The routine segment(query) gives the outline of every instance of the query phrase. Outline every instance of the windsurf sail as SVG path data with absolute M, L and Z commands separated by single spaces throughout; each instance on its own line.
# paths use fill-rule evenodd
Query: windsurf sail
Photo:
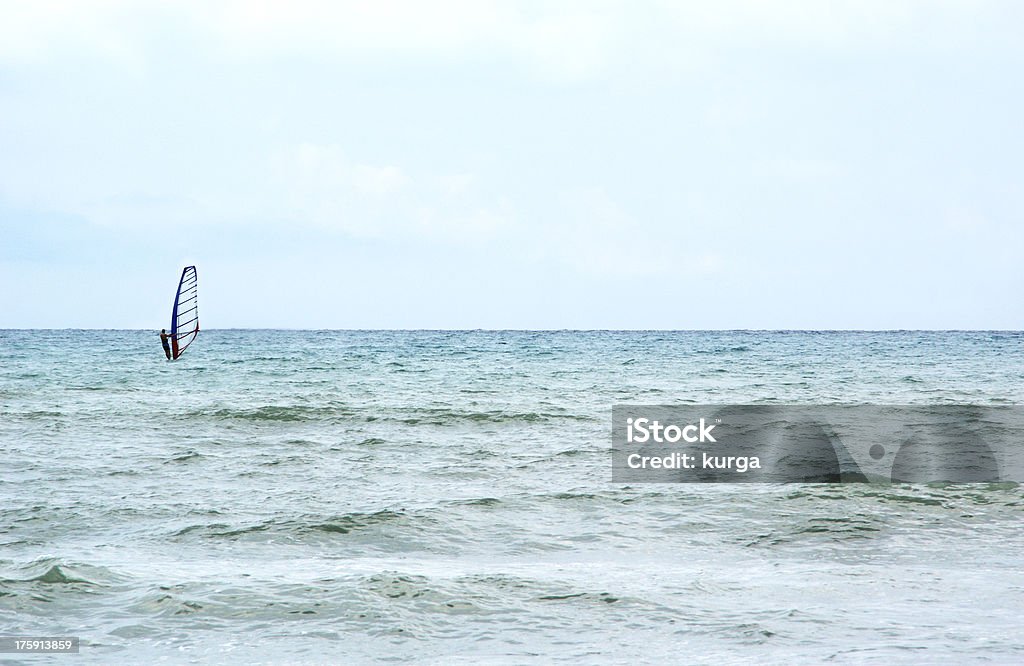
M 189 266 L 184 268 L 180 279 L 173 306 L 170 336 L 173 359 L 177 359 L 194 340 L 199 332 L 199 325 L 197 295 L 197 286 L 198 282 L 196 266 Z

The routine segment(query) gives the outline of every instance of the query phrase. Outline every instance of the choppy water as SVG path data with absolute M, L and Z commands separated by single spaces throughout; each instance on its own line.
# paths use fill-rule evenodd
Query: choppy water
M 610 407 L 617 403 L 843 402 L 1024 404 L 1024 333 L 309 332 L 206 330 L 181 361 L 166 363 L 154 331 L 0 331 L 0 634 L 81 636 L 82 655 L 36 658 L 47 663 L 262 663 L 339 663 L 412 660 L 435 663 L 554 661 L 606 663 L 1019 663 L 1024 662 L 1024 489 L 1014 484 L 962 485 L 621 486 L 610 483 Z

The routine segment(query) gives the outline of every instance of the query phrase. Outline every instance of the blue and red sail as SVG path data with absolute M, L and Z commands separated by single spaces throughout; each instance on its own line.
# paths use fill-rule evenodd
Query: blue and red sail
M 171 331 L 170 331 L 172 354 L 173 359 L 177 359 L 194 340 L 199 332 L 199 324 L 197 294 L 198 277 L 195 266 L 187 266 L 183 270 L 176 294 L 172 314 Z

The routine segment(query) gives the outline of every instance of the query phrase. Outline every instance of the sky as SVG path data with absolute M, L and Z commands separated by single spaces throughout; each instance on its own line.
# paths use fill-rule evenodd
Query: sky
M 159 328 L 168 326 L 174 290 L 183 265 L 198 265 L 203 328 L 1024 329 L 1024 90 L 1022 86 L 1024 3 L 932 0 L 631 2 L 350 1 L 192 2 L 0 0 L 0 328 Z

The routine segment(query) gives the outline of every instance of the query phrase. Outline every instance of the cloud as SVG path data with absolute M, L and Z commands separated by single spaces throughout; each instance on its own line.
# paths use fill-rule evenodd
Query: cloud
M 415 219 L 415 226 L 418 232 L 424 236 L 456 243 L 476 245 L 490 242 L 502 236 L 506 237 L 516 231 L 521 231 L 517 226 L 516 215 L 510 201 L 503 198 L 490 208 L 482 207 L 447 208 L 432 206 L 425 206 L 418 209 Z
M 407 62 L 427 57 L 442 61 L 460 59 L 470 54 L 488 54 L 525 63 L 543 77 L 587 75 L 602 58 L 602 37 L 614 23 L 585 3 L 555 3 L 532 17 L 524 4 L 483 0 L 439 0 L 429 3 L 406 0 L 298 0 L 286 3 L 267 0 L 195 1 L 140 3 L 129 0 L 93 0 L 85 3 L 64 0 L 0 1 L 0 64 L 39 64 L 65 58 L 77 61 L 86 55 L 140 68 L 151 44 L 159 43 L 164 30 L 185 30 L 195 48 L 206 49 L 214 59 L 263 62 L 283 58 L 307 57 L 317 60 L 359 62 Z
M 281 51 L 350 53 L 357 51 L 401 51 L 460 50 L 475 43 L 482 43 L 503 32 L 511 17 L 508 6 L 484 0 L 442 0 L 433 3 L 401 2 L 390 0 L 336 2 L 311 0 L 286 3 L 264 0 L 241 0 L 213 6 L 199 2 L 200 11 L 195 14 L 207 29 L 217 34 L 221 41 L 241 55 L 252 56 Z
M 557 81 L 588 80 L 613 70 L 643 75 L 637 68 L 690 68 L 717 52 L 770 46 L 861 51 L 883 48 L 902 48 L 915 43 L 946 49 L 949 35 L 967 19 L 989 27 L 990 40 L 974 39 L 978 46 L 1011 42 L 1012 35 L 999 19 L 998 3 L 917 0 L 848 2 L 727 0 L 712 3 L 667 1 L 647 3 L 566 1 L 536 4 L 490 0 L 438 0 L 429 3 L 410 0 L 297 0 L 287 3 L 270 0 L 192 1 L 140 3 L 129 0 L 40 0 L 20 2 L 0 1 L 0 63 L 41 63 L 64 57 L 76 62 L 85 54 L 139 68 L 166 31 L 183 31 L 189 43 L 216 59 L 262 62 L 303 57 L 324 61 L 345 61 L 360 65 L 419 62 L 426 58 L 442 63 L 481 59 L 519 63 L 539 79 Z M 923 21 L 933 30 L 915 30 Z
M 408 178 L 400 168 L 393 166 L 386 166 L 380 167 L 368 165 L 355 165 L 351 171 L 351 180 L 354 187 L 361 192 L 381 196 L 394 193 L 407 184 Z
M 277 216 L 304 225 L 347 233 L 357 237 L 404 241 L 414 239 L 461 243 L 485 240 L 510 228 L 515 217 L 510 200 L 500 196 L 488 199 L 473 195 L 470 187 L 478 178 L 473 174 L 411 174 L 400 166 L 360 164 L 349 160 L 339 146 L 304 143 L 289 148 L 277 157 L 265 191 L 284 190 L 288 206 L 277 211 Z M 273 205 L 272 195 L 267 205 Z
M 438 176 L 438 182 L 439 186 L 442 190 L 450 195 L 460 195 L 467 192 L 477 179 L 474 174 L 465 173 Z
M 172 3 L 145 5 L 124 0 L 0 0 L 0 66 L 45 67 L 62 61 L 84 69 L 99 63 L 111 64 L 137 75 L 142 73 L 145 67 L 147 41 L 166 20 L 180 15 Z
M 539 245 L 533 249 L 534 256 L 543 261 L 555 261 L 586 275 L 602 277 L 682 277 L 719 271 L 722 264 L 721 256 L 697 250 L 681 242 L 680 230 L 687 225 L 687 220 L 641 220 L 630 213 L 612 199 L 605 189 L 596 187 L 565 190 L 559 197 L 560 206 L 554 219 L 536 229 Z

